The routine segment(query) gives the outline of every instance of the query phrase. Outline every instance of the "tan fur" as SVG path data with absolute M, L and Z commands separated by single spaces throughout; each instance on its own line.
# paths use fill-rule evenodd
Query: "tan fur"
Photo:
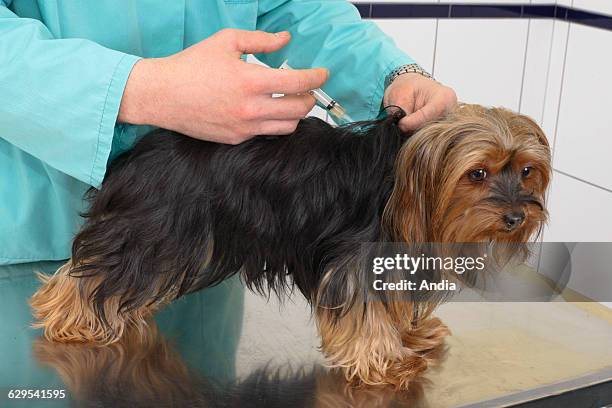
M 387 407 L 408 406 L 412 408 L 421 408 L 427 406 L 425 389 L 432 384 L 426 379 L 421 377 L 410 382 L 408 389 L 403 389 L 400 394 L 392 387 L 355 387 L 346 381 L 343 375 L 341 375 L 335 370 L 331 370 L 326 373 L 321 373 L 317 375 L 317 385 L 314 406 L 318 408 L 369 408 L 373 407 L 382 408 Z
M 392 385 L 399 389 L 407 389 L 415 378 L 430 366 L 435 365 L 442 353 L 444 346 L 444 337 L 450 333 L 439 319 L 430 317 L 430 313 L 426 313 L 417 320 L 412 320 L 414 306 L 409 303 L 396 302 L 386 305 L 372 302 L 367 304 L 356 304 L 343 316 L 337 319 L 326 309 L 320 306 L 316 310 L 317 325 L 322 339 L 321 348 L 329 360 L 331 366 L 342 369 L 347 380 L 355 384 L 378 385 Z
M 528 224 L 511 234 L 498 233 L 502 229 L 500 207 L 475 204 L 488 194 L 486 184 L 476 185 L 468 181 L 466 175 L 471 170 L 484 167 L 493 175 L 509 162 L 516 170 L 528 165 L 534 168 L 533 177 L 526 181 L 525 189 L 532 189 L 543 202 L 551 171 L 549 146 L 545 136 L 539 126 L 529 118 L 501 108 L 487 108 L 477 105 L 462 105 L 439 121 L 432 122 L 416 133 L 402 148 L 396 163 L 395 187 L 385 210 L 384 223 L 390 227 L 397 240 L 410 243 L 419 242 L 477 242 L 494 238 L 499 241 L 523 242 L 528 240 L 544 221 L 547 213 L 526 207 Z
M 90 342 L 102 344 L 110 344 L 119 340 L 128 326 L 134 328 L 138 332 L 143 332 L 146 327 L 146 318 L 151 312 L 153 308 L 144 308 L 132 311 L 128 314 L 117 312 L 119 308 L 118 299 L 113 299 L 105 304 L 105 314 L 108 318 L 108 327 L 103 324 L 91 306 L 90 299 L 97 285 L 99 277 L 78 277 L 70 276 L 71 263 L 67 262 L 52 276 L 38 274 L 43 285 L 30 300 L 36 322 L 32 327 L 44 329 L 44 336 L 49 340 L 61 342 Z
M 119 312 L 120 301 L 119 297 L 110 298 L 104 306 L 103 314 L 107 321 L 106 325 L 102 322 L 100 314 L 95 311 L 91 304 L 91 299 L 102 277 L 98 276 L 81 276 L 73 274 L 74 268 L 70 260 L 51 276 L 39 274 L 42 285 L 30 300 L 35 320 L 33 328 L 43 328 L 45 337 L 49 340 L 60 342 L 91 342 L 103 345 L 107 345 L 118 341 L 126 329 L 134 329 L 136 333 L 143 332 L 147 329 L 146 320 L 148 316 L 175 297 L 177 287 L 164 298 L 152 304 L 125 312 Z M 212 253 L 213 244 L 211 240 L 206 248 L 209 259 Z M 156 283 L 160 286 L 166 284 L 163 278 Z

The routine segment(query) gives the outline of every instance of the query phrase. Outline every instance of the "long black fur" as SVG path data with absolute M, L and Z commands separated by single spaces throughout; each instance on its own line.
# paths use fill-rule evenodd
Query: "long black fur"
M 302 120 L 294 134 L 281 137 L 258 137 L 236 146 L 199 141 L 167 130 L 157 130 L 146 136 L 131 150 L 112 163 L 100 190 L 90 190 L 91 204 L 85 225 L 74 240 L 72 258 L 74 276 L 84 277 L 96 275 L 102 278 L 91 300 L 104 321 L 103 303 L 111 296 L 120 296 L 122 312 L 214 285 L 237 273 L 255 290 L 280 292 L 294 284 L 312 302 L 324 273 L 332 268 L 340 270 L 358 250 L 361 243 L 385 240 L 387 236 L 381 225 L 382 213 L 393 187 L 395 157 L 408 136 L 400 131 L 397 124 L 404 113 L 400 112 L 381 120 L 359 123 L 345 127 L 334 127 L 314 117 Z M 337 304 L 350 300 L 342 279 L 334 279 L 335 288 L 330 288 Z

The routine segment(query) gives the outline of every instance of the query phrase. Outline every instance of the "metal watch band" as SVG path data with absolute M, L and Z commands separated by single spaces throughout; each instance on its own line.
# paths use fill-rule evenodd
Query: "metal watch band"
M 427 78 L 433 79 L 432 75 L 430 74 L 417 64 L 413 63 L 414 64 L 409 64 L 403 65 L 395 69 L 390 73 L 387 76 L 385 80 L 385 89 L 399 76 L 403 74 L 410 73 L 416 73 L 421 75 Z

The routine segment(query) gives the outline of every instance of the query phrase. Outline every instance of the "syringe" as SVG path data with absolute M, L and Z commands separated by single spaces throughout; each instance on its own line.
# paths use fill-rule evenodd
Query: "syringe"
M 348 123 L 353 122 L 352 118 L 347 114 L 345 109 L 335 100 L 332 98 L 321 89 L 319 88 L 312 90 L 308 91 L 317 101 L 321 107 L 333 115 L 337 119 L 338 119 L 343 123 Z M 280 69 L 294 69 L 288 65 L 288 59 L 281 64 Z

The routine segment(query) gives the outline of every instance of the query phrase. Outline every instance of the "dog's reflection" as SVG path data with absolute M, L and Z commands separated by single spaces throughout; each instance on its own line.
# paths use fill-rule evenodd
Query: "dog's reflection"
M 413 407 L 425 406 L 426 390 L 429 385 L 426 379 L 415 379 L 404 392 L 396 392 L 392 387 L 354 387 L 347 383 L 340 372 L 319 366 L 304 367 L 294 370 L 287 366 L 273 367 L 268 365 L 254 371 L 249 375 L 230 384 L 219 384 L 188 368 L 181 356 L 159 332 L 154 322 L 149 322 L 144 333 L 129 332 L 118 342 L 108 346 L 98 346 L 83 344 L 57 344 L 40 338 L 34 345 L 34 354 L 39 362 L 56 370 L 66 385 L 76 406 L 131 407 L 310 407 L 330 408 L 408 406 Z M 436 358 L 443 359 L 446 351 L 441 347 Z
M 120 342 L 104 347 L 82 344 L 59 344 L 40 339 L 34 343 L 34 354 L 38 361 L 55 369 L 67 386 L 72 397 L 80 406 L 126 407 L 177 406 L 205 406 L 204 396 L 199 392 L 208 388 L 198 385 L 199 379 L 191 374 L 181 357 L 159 333 L 155 324 L 150 322 L 145 330 L 138 333 L 128 333 Z
M 239 381 L 233 389 L 228 407 L 298 407 L 331 408 L 413 407 L 417 408 L 426 406 L 426 389 L 430 386 L 429 381 L 421 377 L 416 377 L 408 386 L 406 390 L 398 391 L 393 386 L 354 386 L 347 383 L 341 371 L 320 366 L 303 367 L 294 370 L 287 366 L 279 367 L 266 367 L 256 370 L 243 380 Z

